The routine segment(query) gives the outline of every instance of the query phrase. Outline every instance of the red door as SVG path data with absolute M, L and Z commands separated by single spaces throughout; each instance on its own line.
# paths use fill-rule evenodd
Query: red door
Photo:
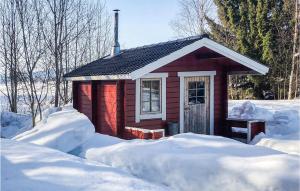
M 97 111 L 97 119 L 96 132 L 98 132 L 104 134 L 115 136 L 117 136 L 117 87 L 116 82 L 102 81 L 101 83 L 97 85 Z
M 85 114 L 92 122 L 92 92 L 91 83 L 87 82 L 82 82 L 78 84 L 78 109 L 81 113 Z

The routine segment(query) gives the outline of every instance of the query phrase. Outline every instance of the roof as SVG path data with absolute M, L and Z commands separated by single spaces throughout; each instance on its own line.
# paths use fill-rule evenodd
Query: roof
M 150 45 L 134 48 L 122 50 L 120 54 L 113 56 L 107 56 L 80 67 L 64 75 L 67 80 L 98 79 L 135 79 L 140 77 L 191 52 L 192 52 L 204 46 L 236 61 L 264 75 L 268 71 L 267 67 L 255 61 L 232 50 L 209 39 L 207 35 L 201 35 L 192 37 Z

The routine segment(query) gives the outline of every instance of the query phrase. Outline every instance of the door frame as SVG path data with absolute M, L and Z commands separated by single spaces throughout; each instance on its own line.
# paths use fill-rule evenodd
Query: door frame
M 209 106 L 210 116 L 210 128 L 209 133 L 210 135 L 214 135 L 214 76 L 216 75 L 216 71 L 191 71 L 187 72 L 178 72 L 178 77 L 180 77 L 180 124 L 179 122 L 180 128 L 180 133 L 183 133 L 184 131 L 184 106 L 185 86 L 185 77 L 190 77 L 209 76 L 210 78 L 210 96 L 209 100 L 210 100 Z

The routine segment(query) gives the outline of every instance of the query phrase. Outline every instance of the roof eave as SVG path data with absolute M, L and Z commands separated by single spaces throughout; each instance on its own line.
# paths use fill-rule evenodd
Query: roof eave
M 63 78 L 67 81 L 84 81 L 101 80 L 120 80 L 131 79 L 131 77 L 127 74 L 119 74 L 115 75 L 105 75 L 89 76 L 82 76 L 68 77 Z

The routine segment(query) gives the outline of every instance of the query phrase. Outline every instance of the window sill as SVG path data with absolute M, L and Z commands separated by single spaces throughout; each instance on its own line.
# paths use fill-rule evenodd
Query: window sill
M 155 114 L 141 114 L 140 117 L 141 120 L 146 119 L 157 119 L 162 118 L 162 113 L 159 113 Z

